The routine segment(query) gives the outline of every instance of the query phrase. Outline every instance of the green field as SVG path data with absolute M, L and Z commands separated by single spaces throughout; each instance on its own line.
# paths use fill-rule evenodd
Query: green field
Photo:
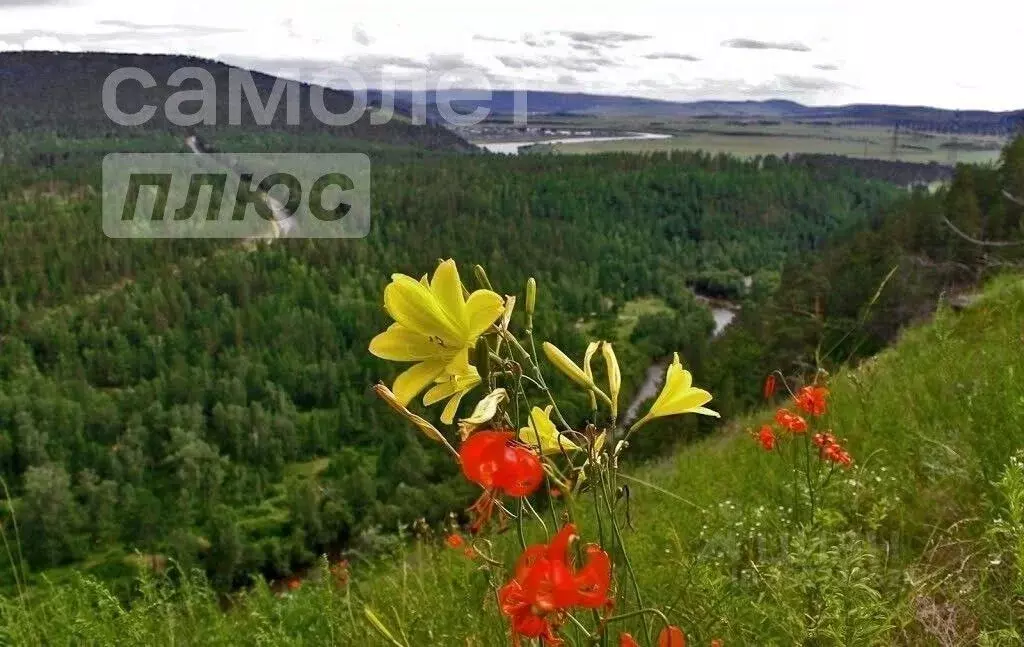
M 673 312 L 671 308 L 664 300 L 657 297 L 639 297 L 623 304 L 621 309 L 617 316 L 614 339 L 621 341 L 628 341 L 638 321 L 643 315 Z M 577 322 L 577 327 L 583 334 L 590 335 L 596 325 L 596 321 L 590 320 L 581 320 Z
M 537 153 L 550 152 L 581 154 L 621 151 L 630 152 L 658 152 L 676 150 L 702 150 L 714 153 L 727 153 L 743 157 L 790 154 L 836 154 L 852 157 L 927 163 L 953 164 L 957 162 L 983 163 L 996 161 L 1004 141 L 997 137 L 968 135 L 955 138 L 946 134 L 911 132 L 900 132 L 894 149 L 893 129 L 878 127 L 844 127 L 804 123 L 781 123 L 776 125 L 727 123 L 721 120 L 694 119 L 681 121 L 618 123 L 608 125 L 626 126 L 632 130 L 673 134 L 672 139 L 565 143 L 540 145 L 530 150 Z

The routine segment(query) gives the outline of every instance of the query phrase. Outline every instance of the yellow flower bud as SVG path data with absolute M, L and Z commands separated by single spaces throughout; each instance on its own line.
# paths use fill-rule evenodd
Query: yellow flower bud
M 536 281 L 532 276 L 527 280 L 526 289 L 526 315 L 531 318 L 535 311 L 537 286 Z
M 493 290 L 485 269 L 479 264 L 474 266 L 474 273 L 480 285 L 484 288 L 488 290 Z
M 611 401 L 605 393 L 595 385 L 590 368 L 590 360 L 597 348 L 597 342 L 591 343 L 587 350 L 585 362 L 586 370 L 580 367 L 560 350 L 549 342 L 544 342 L 542 346 L 545 355 L 552 364 L 572 380 L 590 391 L 598 398 L 610 405 Z
M 608 342 L 602 342 L 601 350 L 606 364 L 606 369 L 609 386 L 609 394 L 612 402 L 611 407 L 612 418 L 616 420 L 618 412 L 618 398 L 621 386 L 622 377 L 619 365 L 611 344 Z
M 373 387 L 375 392 L 393 409 L 414 425 L 425 435 L 432 440 L 443 443 L 453 454 L 457 455 L 457 453 L 440 431 L 429 422 L 423 418 L 413 413 L 399 401 L 395 394 L 382 383 L 379 383 Z
M 560 350 L 549 342 L 544 342 L 542 346 L 544 353 L 550 362 L 563 373 L 576 383 L 588 389 L 594 388 L 595 384 L 592 378 L 581 368 Z

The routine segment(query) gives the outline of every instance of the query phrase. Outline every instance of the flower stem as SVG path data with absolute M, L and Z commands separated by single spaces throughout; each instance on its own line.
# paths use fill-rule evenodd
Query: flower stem
M 805 456 L 805 468 L 806 480 L 809 492 L 810 513 L 809 522 L 813 527 L 815 520 L 815 509 L 816 505 L 815 494 L 815 488 L 812 480 L 810 450 L 810 440 L 805 432 L 804 436 Z
M 610 617 L 606 619 L 606 623 L 610 623 L 624 620 L 644 614 L 649 614 L 656 615 L 668 628 L 671 624 L 663 612 L 655 608 L 649 607 Z
M 569 429 L 573 428 L 568 423 L 562 414 L 552 394 L 543 377 L 539 364 L 535 358 L 537 357 L 535 341 L 531 329 L 528 333 L 528 337 L 533 352 L 532 356 L 512 334 L 506 332 L 506 338 L 512 347 L 516 349 L 529 364 L 534 374 L 534 376 L 541 389 L 547 394 L 554 411 L 563 427 Z
M 639 583 L 634 570 L 630 562 L 620 528 L 615 517 L 614 509 L 609 500 L 609 493 L 606 489 L 607 482 L 605 479 L 608 475 L 601 471 L 600 475 L 602 494 L 602 498 L 609 515 L 610 522 L 616 542 L 620 550 L 625 568 L 629 577 L 637 602 L 638 608 L 645 608 L 640 590 Z M 644 625 L 645 635 L 649 645 L 651 642 L 651 632 L 649 624 L 645 620 Z

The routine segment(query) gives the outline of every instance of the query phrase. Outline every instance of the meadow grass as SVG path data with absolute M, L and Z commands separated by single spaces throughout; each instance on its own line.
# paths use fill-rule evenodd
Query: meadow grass
M 673 310 L 664 300 L 658 297 L 647 296 L 638 297 L 624 303 L 616 316 L 615 333 L 614 339 L 623 342 L 628 342 L 640 318 L 645 315 L 662 314 L 672 314 Z M 581 320 L 577 322 L 577 327 L 584 335 L 590 335 L 598 321 L 593 320 Z
M 814 524 L 793 520 L 807 506 L 790 489 L 793 474 L 783 457 L 763 451 L 747 433 L 771 418 L 773 411 L 724 425 L 722 431 L 657 462 L 627 467 L 631 529 L 625 538 L 648 605 L 658 607 L 688 632 L 691 645 L 707 645 L 717 637 L 727 645 L 1021 645 L 1023 581 L 1018 561 L 1024 558 L 1024 462 L 1011 460 L 1024 443 L 1024 283 L 1019 276 L 994 280 L 980 299 L 965 312 L 940 311 L 933 322 L 907 332 L 895 346 L 863 364 L 830 377 L 829 411 L 823 420 L 856 458 L 851 470 L 836 473 Z M 374 630 L 363 611 L 369 607 L 400 645 L 501 646 L 508 637 L 487 578 L 500 578 L 458 551 L 442 547 L 436 537 L 396 544 L 390 559 L 352 565 L 351 579 L 342 585 L 323 566 L 299 589 L 279 598 L 263 582 L 225 602 L 196 573 L 144 577 L 129 606 L 92 578 L 79 577 L 69 584 L 36 586 L 25 596 L 0 600 L 0 642 L 22 645 L 394 645 Z M 492 537 L 494 559 L 510 564 L 520 549 L 514 532 Z M 579 501 L 581 534 L 592 539 L 600 532 Z M 672 434 L 672 424 L 653 423 L 641 433 Z M 591 644 L 569 627 L 564 634 L 571 645 Z M 526 529 L 531 540 L 543 539 L 541 524 L 533 521 Z M 620 578 L 616 595 L 632 595 Z M 627 622 L 621 626 L 639 635 L 641 626 Z
M 819 124 L 733 125 L 692 120 L 661 123 L 657 130 L 673 134 L 672 138 L 548 144 L 527 150 L 531 152 L 553 152 L 575 154 L 618 152 L 645 153 L 679 150 L 700 150 L 715 154 L 725 153 L 742 157 L 791 154 L 833 154 L 851 157 L 889 160 L 894 159 L 906 162 L 952 164 L 950 151 L 943 146 L 953 143 L 952 135 L 904 132 L 899 135 L 899 145 L 893 158 L 893 134 L 891 128 L 865 126 L 851 127 L 830 127 Z M 994 137 L 963 135 L 956 140 L 961 145 L 971 145 L 971 150 L 958 150 L 955 156 L 957 163 L 988 163 L 998 160 L 1004 140 Z

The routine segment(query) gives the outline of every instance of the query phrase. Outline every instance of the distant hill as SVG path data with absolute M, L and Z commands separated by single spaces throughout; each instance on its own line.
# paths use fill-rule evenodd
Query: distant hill
M 636 97 L 533 91 L 527 91 L 527 109 L 531 117 L 544 116 L 638 116 L 652 118 L 719 117 L 830 121 L 846 125 L 899 125 L 903 127 L 940 132 L 958 132 L 984 134 L 1009 134 L 1024 125 L 1024 110 L 1001 112 L 973 110 L 956 111 L 922 106 L 902 106 L 878 104 L 854 104 L 842 106 L 807 106 L 788 100 L 742 101 L 707 100 L 691 102 L 675 102 Z M 499 90 L 494 92 L 490 101 L 460 101 L 453 104 L 459 111 L 467 111 L 478 105 L 490 108 L 493 115 L 512 115 L 514 110 L 514 95 L 513 91 Z M 397 93 L 402 102 L 411 103 L 414 99 L 410 92 Z M 428 104 L 435 105 L 433 94 L 427 94 Z
M 232 66 L 200 58 L 168 55 L 48 52 L 0 52 L 0 135 L 46 133 L 69 139 L 100 138 L 159 132 L 183 134 L 187 129 L 169 122 L 163 108 L 167 98 L 176 92 L 201 88 L 198 81 L 189 78 L 179 87 L 168 87 L 168 79 L 175 70 L 186 67 L 198 67 L 209 71 L 217 84 L 217 126 L 197 126 L 191 130 L 212 137 L 229 132 L 285 132 L 299 134 L 318 134 L 373 144 L 407 146 L 433 150 L 472 150 L 471 146 L 449 130 L 436 126 L 415 126 L 399 116 L 385 124 L 371 125 L 368 116 L 349 126 L 326 126 L 312 114 L 309 102 L 310 91 L 314 86 L 301 84 L 299 125 L 288 125 L 283 99 L 269 126 L 258 126 L 247 104 L 243 104 L 240 126 L 228 125 L 228 75 Z M 118 88 L 118 105 L 124 112 L 133 112 L 145 105 L 155 105 L 159 109 L 150 121 L 140 126 L 119 126 L 104 113 L 102 98 L 103 83 L 114 70 L 128 67 L 143 68 L 155 77 L 158 86 L 146 90 L 136 81 L 127 81 Z M 324 97 L 325 106 L 336 114 L 344 113 L 353 103 L 351 92 L 326 89 Z M 264 102 L 277 78 L 253 71 L 254 82 Z M 184 102 L 182 110 L 190 114 L 199 108 L 199 102 Z

